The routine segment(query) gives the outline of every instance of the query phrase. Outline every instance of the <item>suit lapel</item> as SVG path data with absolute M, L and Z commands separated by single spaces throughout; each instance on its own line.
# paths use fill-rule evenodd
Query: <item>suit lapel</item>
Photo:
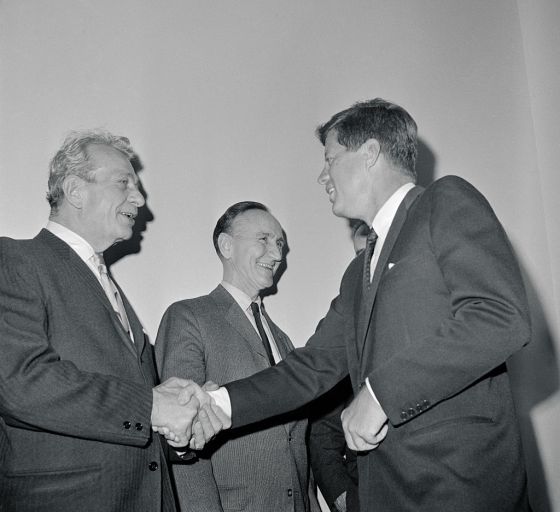
M 132 353 L 136 356 L 136 350 L 124 329 L 102 287 L 98 280 L 90 268 L 75 252 L 70 246 L 46 229 L 42 229 L 36 238 L 42 243 L 46 245 L 57 254 L 58 258 L 75 277 L 84 284 L 89 291 L 95 296 L 108 311 L 116 331 Z M 128 304 L 127 313 L 132 308 Z
M 357 310 L 362 314 L 357 324 L 359 332 L 357 340 L 359 359 L 361 362 L 366 339 L 370 326 L 370 321 L 379 284 L 387 265 L 390 255 L 406 219 L 408 211 L 414 201 L 423 190 L 421 187 L 416 186 L 408 192 L 398 209 L 389 230 L 377 262 L 370 287 L 363 295 L 362 307 Z
M 268 361 L 268 357 L 265 350 L 261 339 L 243 310 L 228 292 L 220 284 L 210 295 L 214 300 L 218 306 L 222 315 L 237 333 L 242 337 L 252 350 L 260 355 Z
M 123 301 L 129 324 L 131 330 L 134 338 L 134 343 L 125 331 L 119 319 L 117 319 L 119 331 L 124 337 L 124 340 L 128 346 L 137 352 L 138 356 L 141 356 L 145 347 L 146 340 L 144 335 L 144 331 L 141 323 L 126 296 L 118 284 L 113 280 L 118 289 Z
M 293 346 L 289 340 L 269 317 L 264 307 L 262 310 L 265 317 L 267 323 L 274 338 L 274 341 L 280 354 L 281 359 L 283 359 L 293 350 Z

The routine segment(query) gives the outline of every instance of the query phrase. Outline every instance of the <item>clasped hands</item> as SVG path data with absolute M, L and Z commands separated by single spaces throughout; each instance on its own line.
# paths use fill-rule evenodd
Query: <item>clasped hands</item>
M 202 387 L 190 380 L 173 377 L 153 388 L 153 402 L 151 420 L 153 431 L 162 434 L 173 448 L 189 448 L 195 450 L 199 450 L 220 431 L 231 426 L 231 420 L 215 402 L 207 391 L 218 390 L 218 385 L 208 382 Z

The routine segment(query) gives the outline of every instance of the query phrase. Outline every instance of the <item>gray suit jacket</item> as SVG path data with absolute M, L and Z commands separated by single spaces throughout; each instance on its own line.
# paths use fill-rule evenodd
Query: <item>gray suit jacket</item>
M 275 511 L 304 511 L 308 508 L 307 486 L 306 421 L 288 421 L 277 418 L 239 431 L 223 433 L 209 448 L 209 452 L 194 463 L 174 467 L 175 482 L 182 510 L 197 512 L 239 510 L 251 512 Z M 270 366 L 261 340 L 245 314 L 231 296 L 221 285 L 208 295 L 174 303 L 165 313 L 160 326 L 156 343 L 156 358 L 162 379 L 174 376 L 189 378 L 201 384 L 209 380 L 221 384 L 237 378 L 247 377 Z M 269 326 L 283 358 L 294 348 L 288 337 L 266 316 Z
M 37 512 L 42 511 L 71 512 L 106 512 L 175 511 L 170 481 L 159 436 L 153 436 L 150 429 L 152 393 L 156 378 L 152 349 L 144 336 L 142 327 L 126 297 L 122 295 L 136 344 L 131 343 L 94 274 L 69 246 L 45 229 L 33 240 L 0 239 L 0 485 L 0 511 Z

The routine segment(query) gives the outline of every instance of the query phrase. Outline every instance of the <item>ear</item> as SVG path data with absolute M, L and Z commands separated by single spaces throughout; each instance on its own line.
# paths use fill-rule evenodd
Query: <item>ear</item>
M 62 187 L 64 194 L 65 199 L 73 206 L 78 209 L 81 209 L 83 204 L 85 191 L 84 186 L 84 180 L 76 175 L 68 175 L 64 180 Z
M 223 232 L 218 236 L 218 245 L 221 254 L 224 259 L 230 259 L 232 251 L 232 246 L 233 240 L 232 236 L 227 233 Z
M 366 156 L 366 161 L 368 168 L 374 166 L 378 159 L 380 154 L 380 143 L 376 139 L 372 138 L 366 141 L 361 147 L 361 151 L 362 150 Z

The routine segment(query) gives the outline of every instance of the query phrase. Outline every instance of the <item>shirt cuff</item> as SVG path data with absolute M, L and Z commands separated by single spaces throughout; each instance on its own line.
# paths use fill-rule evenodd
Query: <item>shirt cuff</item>
M 231 419 L 232 413 L 231 401 L 227 390 L 225 387 L 221 387 L 217 390 L 207 392 L 214 400 L 217 406 L 221 408 L 228 418 Z
M 365 380 L 365 383 L 369 392 L 377 404 L 378 405 L 382 408 L 374 392 L 373 391 L 369 381 L 369 377 L 368 376 Z

